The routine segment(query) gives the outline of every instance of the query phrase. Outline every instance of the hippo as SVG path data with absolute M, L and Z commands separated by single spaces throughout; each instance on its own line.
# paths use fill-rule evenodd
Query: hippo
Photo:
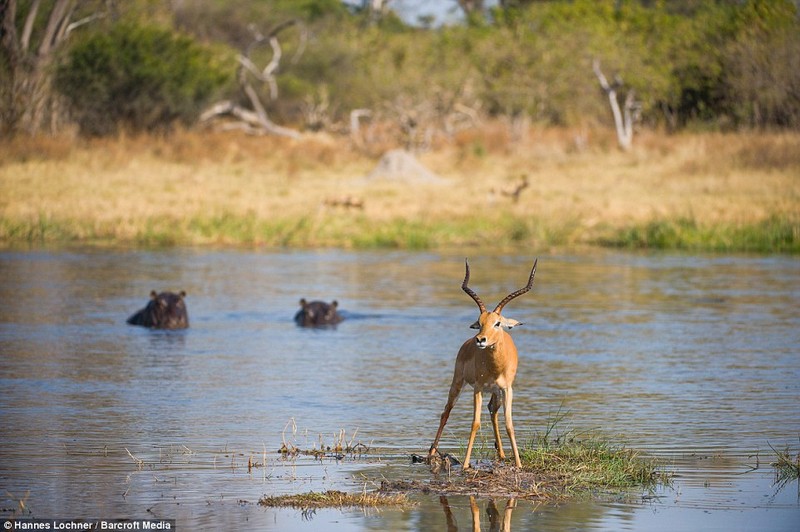
M 127 319 L 127 324 L 159 329 L 183 329 L 189 327 L 187 307 L 184 300 L 186 294 L 184 290 L 179 293 L 167 292 L 157 293 L 154 289 L 150 295 L 151 299 L 145 307 Z
M 301 308 L 296 314 L 294 318 L 295 322 L 300 326 L 309 327 L 325 326 L 339 324 L 344 318 L 337 312 L 338 302 L 335 300 L 329 304 L 322 301 L 313 301 L 309 302 L 302 298 L 299 303 Z

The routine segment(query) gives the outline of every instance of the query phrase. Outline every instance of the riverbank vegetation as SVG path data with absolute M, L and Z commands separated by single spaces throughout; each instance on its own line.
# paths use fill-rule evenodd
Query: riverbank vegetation
M 126 2 L 55 0 L 46 3 L 14 1 L 0 11 L 0 80 L 0 134 L 54 132 L 77 125 L 84 135 L 103 135 L 118 131 L 164 131 L 173 126 L 232 112 L 238 126 L 281 134 L 304 130 L 336 132 L 352 128 L 354 119 L 380 124 L 385 130 L 368 133 L 418 147 L 486 116 L 545 126 L 587 127 L 598 124 L 613 125 L 608 92 L 602 89 L 598 73 L 604 73 L 622 108 L 637 125 L 674 131 L 689 129 L 800 128 L 800 69 L 796 52 L 800 43 L 800 17 L 792 0 L 711 1 L 573 0 L 500 2 L 495 8 L 482 1 L 451 3 L 465 12 L 462 23 L 435 26 L 430 19 L 399 19 L 390 1 L 356 3 L 337 0 L 201 0 L 190 2 L 135 0 Z
M 412 167 L 405 173 L 378 175 L 381 159 L 362 152 L 348 140 L 321 133 L 305 134 L 302 139 L 248 136 L 240 132 L 174 132 L 168 139 L 147 135 L 86 139 L 40 137 L 0 143 L 0 241 L 4 246 L 82 244 L 141 246 L 205 245 L 428 249 L 493 245 L 540 249 L 592 245 L 640 248 L 772 252 L 800 252 L 800 133 L 686 133 L 667 136 L 643 132 L 631 152 L 616 149 L 612 130 L 529 129 L 518 139 L 507 122 L 495 121 L 465 132 L 415 157 L 430 173 Z
M 462 23 L 438 26 L 431 19 L 401 20 L 386 2 L 345 3 L 337 0 L 275 1 L 120 2 L 55 0 L 48 2 L 8 2 L 0 18 L 0 246 L 86 244 L 134 246 L 208 245 L 427 249 L 484 245 L 532 248 L 589 246 L 755 252 L 797 252 L 800 248 L 799 176 L 800 131 L 800 18 L 791 1 L 701 2 L 594 1 L 502 2 L 493 9 L 481 2 L 455 2 L 465 11 Z

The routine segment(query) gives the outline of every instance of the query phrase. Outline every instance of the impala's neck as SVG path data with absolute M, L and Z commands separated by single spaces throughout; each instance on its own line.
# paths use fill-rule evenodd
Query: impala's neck
M 501 333 L 498 337 L 497 341 L 492 345 L 485 348 L 484 349 L 487 353 L 494 358 L 503 359 L 516 355 L 516 348 L 512 338 L 506 331 L 501 331 Z

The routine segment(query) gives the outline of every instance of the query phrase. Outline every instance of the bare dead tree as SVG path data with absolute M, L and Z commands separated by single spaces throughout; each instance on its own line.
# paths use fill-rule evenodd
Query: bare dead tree
M 458 4 L 468 18 L 471 14 L 481 13 L 484 11 L 484 0 L 457 0 Z
M 368 118 L 372 115 L 372 111 L 368 109 L 353 109 L 350 113 L 350 125 L 349 129 L 352 142 L 359 148 L 363 148 L 364 142 L 361 134 L 361 130 L 360 126 L 362 118 Z
M 293 138 L 299 138 L 300 134 L 296 130 L 275 124 L 269 117 L 261 98 L 251 79 L 268 87 L 270 100 L 278 100 L 277 75 L 283 55 L 278 36 L 281 32 L 293 26 L 298 26 L 300 30 L 300 44 L 291 62 L 296 62 L 303 53 L 307 39 L 307 29 L 300 20 L 292 19 L 278 24 L 266 36 L 252 26 L 254 38 L 237 58 L 239 65 L 237 77 L 240 87 L 253 108 L 248 109 L 230 100 L 223 100 L 213 105 L 199 117 L 202 123 L 224 115 L 232 116 L 238 120 L 224 125 L 223 129 L 240 129 L 252 134 L 271 134 Z M 271 58 L 263 68 L 259 68 L 251 58 L 253 50 L 266 44 L 270 46 L 272 53 Z
M 0 89 L 0 125 L 6 132 L 23 131 L 33 134 L 46 129 L 54 131 L 58 125 L 59 117 L 56 94 L 53 88 L 52 65 L 56 53 L 74 30 L 107 14 L 113 3 L 109 2 L 80 0 L 56 0 L 49 2 L 34 0 L 23 5 L 28 10 L 18 19 L 22 21 L 21 29 L 17 27 L 18 15 L 18 0 L 0 0 L 0 52 L 5 60 L 9 83 Z M 46 21 L 42 28 L 36 22 L 42 20 Z
M 302 104 L 301 109 L 304 120 L 305 128 L 312 131 L 328 130 L 332 128 L 331 110 L 331 106 L 329 94 L 326 84 L 321 84 L 318 89 L 316 95 L 306 95 Z
M 469 88 L 467 81 L 456 91 L 434 87 L 424 94 L 401 94 L 389 105 L 388 114 L 393 117 L 400 133 L 400 140 L 407 150 L 418 152 L 428 150 L 433 144 L 435 138 L 451 138 L 460 131 L 479 125 L 481 121 L 481 104 Z
M 616 77 L 614 85 L 610 84 L 600 68 L 599 60 L 595 59 L 593 62 L 593 70 L 598 79 L 601 86 L 608 96 L 614 120 L 619 145 L 624 150 L 629 150 L 632 145 L 634 126 L 639 117 L 641 106 L 635 100 L 635 92 L 632 88 L 626 93 L 623 110 L 621 110 L 617 97 L 617 88 L 622 87 L 622 80 Z
M 362 9 L 367 11 L 369 15 L 369 19 L 371 23 L 375 23 L 385 16 L 389 9 L 390 0 L 362 0 Z
M 455 133 L 468 128 L 477 126 L 481 122 L 480 109 L 480 105 L 478 102 L 474 108 L 460 102 L 455 102 L 443 118 L 443 128 L 445 133 L 448 137 L 452 137 Z

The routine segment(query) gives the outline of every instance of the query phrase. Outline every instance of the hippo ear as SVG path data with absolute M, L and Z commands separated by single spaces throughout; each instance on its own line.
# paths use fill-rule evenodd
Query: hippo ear
M 301 298 L 299 302 L 300 306 L 303 308 L 305 308 L 307 305 L 307 301 L 304 299 L 306 298 Z
M 331 304 L 331 307 L 334 309 L 336 309 L 338 305 L 338 304 L 337 300 L 333 300 Z
M 186 293 L 186 292 L 182 290 L 183 291 L 180 291 L 179 295 L 181 298 L 185 298 L 187 294 Z
M 151 289 L 150 298 L 154 300 L 156 299 L 158 295 L 156 291 Z

